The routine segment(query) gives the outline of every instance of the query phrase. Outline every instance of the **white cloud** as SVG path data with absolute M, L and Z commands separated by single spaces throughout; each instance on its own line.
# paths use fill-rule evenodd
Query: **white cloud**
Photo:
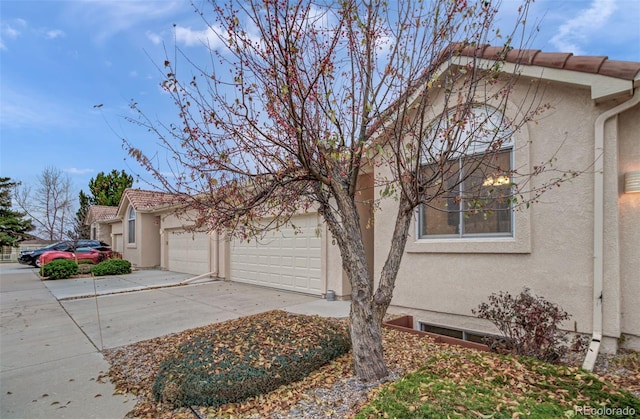
M 56 29 L 52 30 L 48 30 L 45 35 L 47 39 L 54 39 L 65 36 L 65 34 L 62 30 Z
M 158 34 L 154 33 L 150 31 L 147 31 L 146 34 L 147 38 L 154 44 L 157 45 L 162 43 L 162 36 Z
M 81 169 L 73 167 L 69 168 L 63 169 L 64 172 L 76 175 L 82 175 L 95 172 L 94 171 L 94 169 L 91 169 L 87 168 Z
M 6 38 L 11 39 L 16 39 L 21 33 L 19 30 L 8 24 L 2 23 L 0 26 L 0 50 L 6 50 L 7 48 L 5 41 Z M 17 21 L 18 25 L 24 26 L 25 22 L 21 19 Z
M 20 34 L 20 31 L 19 31 L 12 27 L 8 25 L 7 25 L 2 28 L 2 34 L 8 37 L 13 39 L 17 38 Z
M 577 55 L 585 53 L 582 45 L 588 40 L 589 36 L 605 25 L 617 7 L 615 0 L 593 0 L 587 9 L 583 9 L 574 17 L 568 20 L 560 26 L 558 32 L 549 40 L 558 50 L 566 52 L 572 52 Z
M 133 70 L 129 72 L 129 77 L 136 78 L 138 76 L 138 72 L 134 70 Z
M 177 25 L 175 27 L 175 32 L 176 42 L 188 46 L 207 46 L 211 48 L 215 48 L 220 46 L 221 42 L 217 34 L 210 28 L 206 28 L 200 31 L 191 29 L 191 27 L 184 27 Z
M 72 3 L 69 19 L 79 20 L 93 27 L 94 38 L 98 41 L 103 41 L 116 34 L 157 19 L 171 17 L 182 11 L 189 10 L 188 3 L 181 0 L 147 1 L 124 1 L 102 0 L 83 0 Z

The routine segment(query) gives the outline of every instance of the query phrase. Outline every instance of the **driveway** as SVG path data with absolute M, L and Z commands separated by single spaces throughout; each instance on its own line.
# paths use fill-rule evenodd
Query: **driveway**
M 190 275 L 160 271 L 137 271 L 130 275 L 97 279 L 78 279 L 55 281 L 41 281 L 35 269 L 16 264 L 0 264 L 0 418 L 121 418 L 132 408 L 136 401 L 121 395 L 113 395 L 114 387 L 110 382 L 99 382 L 99 376 L 107 372 L 109 367 L 99 351 L 154 337 L 274 309 L 282 309 L 296 313 L 343 317 L 348 315 L 350 303 L 342 301 L 329 302 L 312 296 L 230 282 L 214 281 L 184 283 Z

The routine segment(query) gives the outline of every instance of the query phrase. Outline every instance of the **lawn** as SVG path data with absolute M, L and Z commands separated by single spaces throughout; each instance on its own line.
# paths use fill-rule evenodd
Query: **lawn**
M 531 359 L 480 352 L 464 348 L 435 343 L 430 339 L 394 330 L 384 329 L 384 342 L 387 364 L 401 378 L 397 381 L 375 386 L 366 392 L 364 398 L 351 402 L 350 413 L 363 418 L 380 417 L 474 417 L 512 418 L 521 416 L 544 417 L 570 416 L 582 408 L 617 407 L 632 407 L 640 413 L 640 400 L 622 388 L 640 391 L 640 372 L 636 363 L 630 366 L 636 375 L 600 377 L 573 367 L 551 365 Z M 111 365 L 109 376 L 116 386 L 116 392 L 130 395 L 136 399 L 136 405 L 128 416 L 144 418 L 194 418 L 193 410 L 203 417 L 253 416 L 264 417 L 277 414 L 284 415 L 301 400 L 309 400 L 318 388 L 328 393 L 353 378 L 351 353 L 337 358 L 298 381 L 288 385 L 283 385 L 271 392 L 236 403 L 231 403 L 216 407 L 175 408 L 169 404 L 154 401 L 152 389 L 162 361 L 182 344 L 195 336 L 218 335 L 243 325 L 251 327 L 247 318 L 207 326 L 140 342 L 124 347 L 106 350 L 105 356 Z M 260 315 L 261 322 L 279 318 L 271 312 Z M 314 321 L 324 321 L 315 317 Z

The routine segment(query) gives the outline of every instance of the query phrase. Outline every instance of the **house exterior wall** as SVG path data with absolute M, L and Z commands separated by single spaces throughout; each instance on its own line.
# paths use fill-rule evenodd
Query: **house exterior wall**
M 135 243 L 128 243 L 129 228 L 128 217 L 130 207 L 127 207 L 123 223 L 123 237 L 124 243 L 123 254 L 123 258 L 130 261 L 135 268 L 150 268 L 159 267 L 161 262 L 160 251 L 160 218 L 156 214 L 136 211 L 135 216 Z
M 111 225 L 105 223 L 95 222 L 90 225 L 91 231 L 91 238 L 96 240 L 100 240 L 105 242 L 113 246 L 112 239 Z
M 160 217 L 156 214 L 142 213 L 138 212 L 137 224 L 140 224 L 139 230 L 140 234 L 136 239 L 138 248 L 140 261 L 138 267 L 141 268 L 151 268 L 160 267 L 161 257 Z
M 515 166 L 526 172 L 534 165 L 547 161 L 555 155 L 557 168 L 585 170 L 582 175 L 547 192 L 531 208 L 516 211 L 514 238 L 454 239 L 416 239 L 417 227 L 413 223 L 397 279 L 391 310 L 411 314 L 419 321 L 483 332 L 495 333 L 493 326 L 474 317 L 471 312 L 492 293 L 500 291 L 519 293 L 524 287 L 562 306 L 573 317 L 563 325 L 566 329 L 588 334 L 592 333 L 593 267 L 593 220 L 594 174 L 588 171 L 594 160 L 594 124 L 598 115 L 616 103 L 594 104 L 587 89 L 551 84 L 544 92 L 543 102 L 551 104 L 552 108 L 544 112 L 538 123 L 529 123 L 515 135 Z M 620 214 L 621 222 L 636 231 L 619 237 L 617 208 L 619 192 L 616 149 L 619 135 L 635 135 L 635 140 L 624 140 L 627 148 L 637 151 L 637 128 L 625 126 L 619 131 L 615 119 L 606 125 L 605 172 L 605 246 L 604 334 L 608 338 L 602 350 L 615 349 L 615 341 L 621 331 L 620 312 L 621 289 L 629 291 L 629 296 L 638 296 L 637 263 L 620 271 L 620 266 L 628 263 L 629 252 L 638 252 L 637 209 L 633 217 L 630 205 Z M 375 276 L 379 276 L 388 251 L 397 205 L 393 199 L 382 201 L 375 223 Z M 623 325 L 628 334 L 640 336 L 640 324 L 637 308 L 625 306 Z M 516 89 L 504 113 L 512 120 L 517 119 L 524 98 Z M 627 125 L 637 124 L 638 115 L 637 108 L 633 116 L 623 115 Z M 520 80 L 521 91 L 527 92 L 527 80 Z M 376 176 L 385 176 L 387 168 L 380 167 Z M 544 178 L 539 177 L 532 181 L 538 186 Z M 433 105 L 438 110 L 438 100 Z
M 140 256 L 142 247 L 140 242 L 141 232 L 140 214 L 136 210 L 135 235 L 135 243 L 129 243 L 129 222 L 128 218 L 131 205 L 126 205 L 124 215 L 122 222 L 123 230 L 122 238 L 123 236 L 123 258 L 129 261 L 133 266 L 137 267 L 141 266 L 141 260 Z
M 120 253 L 124 256 L 124 250 L 123 225 L 121 220 L 110 223 L 111 227 L 111 237 L 110 242 L 112 250 L 116 251 Z
M 637 301 L 640 297 L 640 193 L 624 194 L 624 174 L 630 171 L 640 171 L 640 110 L 636 107 L 618 116 L 620 139 L 618 151 L 619 161 L 617 176 L 619 187 L 617 191 L 619 198 L 618 218 L 620 223 L 619 227 L 620 241 L 620 272 L 621 294 L 621 346 L 640 350 L 640 334 L 638 330 L 640 323 L 640 305 Z

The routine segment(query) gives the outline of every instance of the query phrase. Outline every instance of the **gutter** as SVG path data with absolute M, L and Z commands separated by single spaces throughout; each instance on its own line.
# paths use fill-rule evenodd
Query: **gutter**
M 631 99 L 609 110 L 598 116 L 595 122 L 594 171 L 594 243 L 593 266 L 594 270 L 593 289 L 593 332 L 590 344 L 582 366 L 586 371 L 593 371 L 603 335 L 603 307 L 602 303 L 603 293 L 604 271 L 603 263 L 604 257 L 604 147 L 605 123 L 611 118 L 637 105 L 640 101 L 640 89 L 637 89 Z

